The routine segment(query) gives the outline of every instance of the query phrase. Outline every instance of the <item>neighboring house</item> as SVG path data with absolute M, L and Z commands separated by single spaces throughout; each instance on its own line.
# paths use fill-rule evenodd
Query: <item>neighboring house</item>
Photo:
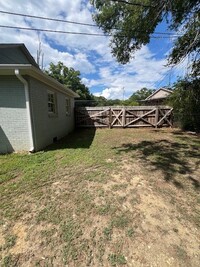
M 0 44 L 0 153 L 7 153 L 15 151 L 37 151 L 42 149 L 48 145 L 65 136 L 74 129 L 74 98 L 79 96 L 78 95 L 41 71 L 24 44 Z
M 143 100 L 140 102 L 144 105 L 152 106 L 153 105 L 164 105 L 166 100 L 169 95 L 171 95 L 172 91 L 172 90 L 165 88 L 161 88 L 159 89 L 149 96 L 144 100 Z

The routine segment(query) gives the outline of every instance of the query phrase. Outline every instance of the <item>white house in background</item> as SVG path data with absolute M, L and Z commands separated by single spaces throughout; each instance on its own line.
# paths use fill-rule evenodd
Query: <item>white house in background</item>
M 78 95 L 41 71 L 35 61 L 26 48 L 24 44 L 0 44 L 0 153 L 7 153 L 15 151 L 37 151 L 42 149 L 48 145 L 65 136 L 74 129 L 74 100 Z
M 142 104 L 151 106 L 152 105 L 163 105 L 166 99 L 172 94 L 172 90 L 171 90 L 167 88 L 161 88 L 157 90 L 149 96 L 144 100 L 140 101 L 142 102 Z

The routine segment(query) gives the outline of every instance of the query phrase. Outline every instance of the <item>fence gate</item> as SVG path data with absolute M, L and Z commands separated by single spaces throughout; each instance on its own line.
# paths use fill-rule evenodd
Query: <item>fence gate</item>
M 79 107 L 75 109 L 75 115 L 76 127 L 106 127 L 113 128 L 118 127 L 122 128 L 141 127 L 165 127 L 172 126 L 172 114 L 173 108 L 166 106 L 135 106 L 133 107 Z

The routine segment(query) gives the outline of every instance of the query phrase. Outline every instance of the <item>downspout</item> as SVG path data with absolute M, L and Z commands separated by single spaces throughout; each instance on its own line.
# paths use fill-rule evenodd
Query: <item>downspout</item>
M 18 79 L 23 83 L 25 92 L 26 107 L 28 120 L 28 127 L 29 133 L 30 147 L 29 152 L 34 152 L 35 148 L 34 147 L 34 142 L 32 125 L 31 116 L 30 102 L 29 93 L 29 89 L 28 82 L 20 75 L 19 70 L 20 69 L 15 69 L 15 74 Z

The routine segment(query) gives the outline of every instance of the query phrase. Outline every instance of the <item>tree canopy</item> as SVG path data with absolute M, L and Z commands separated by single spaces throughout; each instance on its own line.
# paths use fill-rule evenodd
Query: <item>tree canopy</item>
M 174 36 L 176 37 L 173 48 L 169 57 L 169 64 L 173 65 L 178 63 L 188 56 L 191 56 L 193 60 L 192 69 L 192 75 L 195 76 L 199 75 L 200 63 L 199 57 L 200 47 L 200 0 L 175 0 L 171 1 L 167 0 L 115 0 L 91 0 L 92 5 L 95 7 L 94 19 L 99 27 L 103 29 L 104 32 L 111 35 L 112 37 L 111 43 L 112 53 L 120 63 L 125 64 L 129 61 L 135 51 L 139 49 L 144 45 L 148 44 L 153 33 L 155 34 L 155 29 L 159 23 L 165 20 L 168 22 L 169 29 L 175 32 Z
M 137 101 L 137 102 L 145 99 L 153 93 L 155 92 L 155 89 L 148 89 L 144 87 L 145 88 L 143 88 L 139 90 L 138 90 L 131 95 L 129 99 L 129 100 L 133 101 Z
M 129 98 L 125 100 L 115 99 L 106 99 L 105 97 L 101 96 L 94 96 L 94 101 L 95 99 L 94 105 L 97 106 L 132 106 L 136 106 L 140 105 L 140 100 L 144 100 L 156 90 L 152 89 L 143 88 L 139 90 L 138 90 L 132 94 Z
M 192 130 L 198 132 L 200 132 L 200 88 L 199 83 L 200 81 L 197 79 L 190 80 L 186 79 L 180 80 L 175 84 L 173 94 L 171 94 L 169 101 L 169 103 L 173 105 L 174 109 L 174 111 L 175 121 L 179 122 L 180 126 L 185 130 Z
M 93 99 L 93 97 L 90 93 L 88 88 L 81 82 L 80 73 L 81 72 L 73 69 L 74 68 L 69 68 L 62 63 L 63 62 L 59 62 L 56 65 L 52 63 L 50 63 L 49 69 L 45 71 L 47 74 L 58 81 L 62 84 L 67 86 L 67 88 L 68 88 L 79 94 L 81 100 L 88 100 Z

